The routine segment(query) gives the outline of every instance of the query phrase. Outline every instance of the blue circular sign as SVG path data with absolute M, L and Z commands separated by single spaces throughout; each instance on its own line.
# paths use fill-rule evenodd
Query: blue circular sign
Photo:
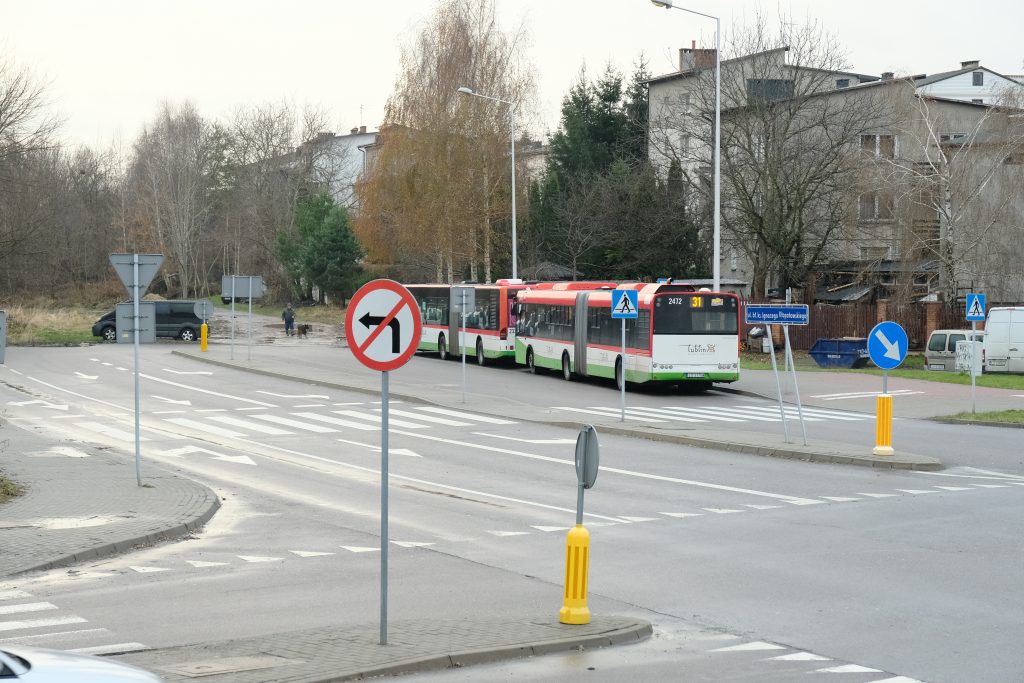
M 890 321 L 879 322 L 871 331 L 868 340 L 868 353 L 873 363 L 878 367 L 884 370 L 890 370 L 900 365 L 906 357 L 908 350 L 908 337 L 904 329 L 897 323 Z

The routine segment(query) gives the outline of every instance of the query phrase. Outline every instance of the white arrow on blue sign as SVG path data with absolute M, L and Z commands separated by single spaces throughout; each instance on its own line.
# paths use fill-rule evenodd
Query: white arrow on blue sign
M 868 338 L 868 352 L 871 359 L 876 366 L 884 370 L 892 369 L 900 365 L 905 358 L 908 350 L 908 338 L 904 329 L 897 323 L 890 321 L 885 321 L 877 324 L 871 331 Z
M 983 293 L 972 293 L 966 295 L 966 321 L 984 321 L 986 314 L 986 295 Z

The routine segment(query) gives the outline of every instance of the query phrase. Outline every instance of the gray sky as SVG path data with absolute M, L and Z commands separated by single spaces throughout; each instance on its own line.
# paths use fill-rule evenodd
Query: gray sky
M 53 108 L 67 119 L 64 135 L 69 142 L 105 147 L 119 137 L 127 145 L 156 113 L 161 101 L 193 100 L 205 116 L 226 118 L 238 106 L 280 101 L 323 106 L 330 114 L 336 133 L 361 124 L 376 129 L 395 80 L 400 45 L 414 37 L 436 5 L 433 0 L 64 0 L 0 0 L 0 53 L 48 82 Z M 1024 74 L 1024 3 L 1019 0 L 981 0 L 971 3 L 949 0 L 862 0 L 854 3 L 829 0 L 780 0 L 759 5 L 770 12 L 785 11 L 799 21 L 812 16 L 833 32 L 848 52 L 851 65 L 858 72 L 934 73 L 956 69 L 962 60 L 976 59 L 998 73 Z M 524 24 L 531 39 L 528 54 L 537 75 L 541 134 L 556 127 L 561 99 L 585 65 L 594 76 L 609 62 L 628 75 L 641 52 L 656 75 L 675 69 L 677 49 L 697 39 L 698 45 L 713 46 L 715 22 L 680 11 L 659 9 L 646 0 L 496 0 L 500 18 L 506 30 Z M 752 14 L 758 4 L 748 0 L 693 0 L 684 6 L 721 17 L 723 31 Z

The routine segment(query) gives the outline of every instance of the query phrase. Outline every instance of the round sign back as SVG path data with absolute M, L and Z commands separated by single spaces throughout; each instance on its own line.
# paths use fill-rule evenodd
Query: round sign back
M 369 282 L 358 290 L 350 302 L 345 317 L 345 332 L 352 354 L 365 366 L 378 371 L 394 370 L 407 362 L 415 352 L 421 333 L 421 317 L 416 301 L 410 292 L 400 284 L 391 280 L 382 279 Z

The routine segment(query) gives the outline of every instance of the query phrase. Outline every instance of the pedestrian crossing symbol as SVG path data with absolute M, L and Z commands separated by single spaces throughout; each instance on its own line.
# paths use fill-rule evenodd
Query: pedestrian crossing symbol
M 611 302 L 611 317 L 615 319 L 638 318 L 638 292 L 635 290 L 613 290 Z
M 985 321 L 986 295 L 982 293 L 974 293 L 966 295 L 966 321 Z

